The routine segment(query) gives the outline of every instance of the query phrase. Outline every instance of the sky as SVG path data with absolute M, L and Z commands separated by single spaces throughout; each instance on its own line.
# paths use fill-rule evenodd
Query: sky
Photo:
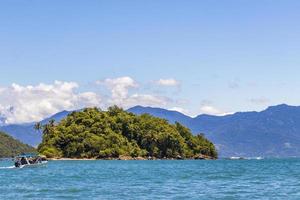
M 6 119 L 8 123 L 20 123 L 40 120 L 62 110 L 71 110 L 84 107 L 97 106 L 103 109 L 115 104 L 127 108 L 137 105 L 160 107 L 180 111 L 191 116 L 202 114 L 222 115 L 239 111 L 262 110 L 269 106 L 284 103 L 294 105 L 300 105 L 300 0 L 189 0 L 140 1 L 128 0 L 92 1 L 76 0 L 72 1 L 62 0 L 0 0 L 0 112 Z

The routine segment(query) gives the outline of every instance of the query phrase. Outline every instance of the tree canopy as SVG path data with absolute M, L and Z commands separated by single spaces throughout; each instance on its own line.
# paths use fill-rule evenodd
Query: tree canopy
M 117 106 L 113 106 L 106 111 L 102 111 L 97 108 L 87 108 L 81 111 L 71 113 L 57 124 L 53 121 L 42 126 L 43 134 L 43 139 L 38 148 L 39 152 L 49 157 L 88 158 L 117 158 L 120 156 L 142 157 L 167 158 L 193 158 L 200 155 L 204 155 L 213 158 L 217 158 L 217 153 L 213 144 L 202 135 L 193 135 L 189 129 L 178 123 L 171 124 L 166 120 L 154 117 L 148 114 L 136 115 L 125 111 Z

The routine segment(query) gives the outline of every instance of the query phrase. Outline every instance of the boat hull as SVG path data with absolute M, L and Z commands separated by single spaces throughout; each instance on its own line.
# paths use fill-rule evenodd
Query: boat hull
M 33 164 L 20 165 L 19 167 L 16 168 L 32 168 L 46 166 L 47 162 L 48 161 L 42 161 L 44 162 Z

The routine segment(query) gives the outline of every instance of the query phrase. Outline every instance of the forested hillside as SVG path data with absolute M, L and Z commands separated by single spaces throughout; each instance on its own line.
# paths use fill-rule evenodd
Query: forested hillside
M 32 147 L 28 145 L 24 144 L 8 135 L 2 132 L 0 132 L 0 157 L 12 157 L 22 153 L 26 153 L 35 152 L 36 150 Z
M 120 156 L 143 157 L 164 158 L 196 158 L 203 157 L 217 158 L 217 153 L 213 144 L 201 135 L 193 136 L 189 129 L 178 123 L 172 125 L 166 120 L 154 117 L 150 115 L 146 114 L 139 116 L 125 111 L 117 107 L 111 107 L 106 111 L 102 111 L 96 108 L 89 108 L 82 111 L 71 113 L 57 124 L 53 121 L 49 121 L 46 125 L 37 124 L 35 128 L 41 128 L 43 133 L 43 140 L 38 148 L 39 152 L 49 157 L 87 158 L 117 158 Z

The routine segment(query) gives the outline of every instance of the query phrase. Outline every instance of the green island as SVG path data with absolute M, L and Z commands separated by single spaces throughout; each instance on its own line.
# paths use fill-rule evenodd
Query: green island
M 27 152 L 31 152 L 33 153 L 37 151 L 32 147 L 28 145 L 24 144 L 10 136 L 2 132 L 0 132 L 0 158 L 4 158 L 13 157 L 19 154 L 21 154 Z
M 97 159 L 217 159 L 217 152 L 213 144 L 202 135 L 193 135 L 189 129 L 178 123 L 171 124 L 166 120 L 151 116 L 147 114 L 137 115 L 125 111 L 117 106 L 113 106 L 106 111 L 102 111 L 97 108 L 87 108 L 81 111 L 73 112 L 57 124 L 52 119 L 46 125 L 36 124 L 35 128 L 43 132 L 43 138 L 42 142 L 38 147 L 38 152 L 50 158 Z

